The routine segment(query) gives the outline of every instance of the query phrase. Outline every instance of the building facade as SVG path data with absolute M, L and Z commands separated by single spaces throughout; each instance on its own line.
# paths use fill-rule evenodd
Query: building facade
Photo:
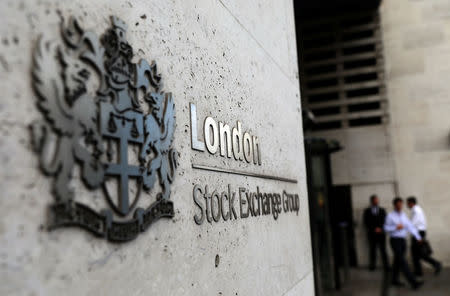
M 0 5 L 0 87 L 3 93 L 0 109 L 0 153 L 2 160 L 0 181 L 0 295 L 313 295 L 314 291 L 302 127 L 293 6 L 291 1 L 87 1 L 55 1 L 2 1 Z
M 368 32 L 369 28 L 374 29 L 370 36 L 355 36 L 353 40 L 340 43 L 345 50 L 349 41 L 357 45 L 370 44 L 374 47 L 353 59 L 357 60 L 370 59 L 376 62 L 372 65 L 359 64 L 358 73 L 371 72 L 377 74 L 359 83 L 349 82 L 338 87 L 345 94 L 355 89 L 362 90 L 358 96 L 340 98 L 325 102 L 326 107 L 336 107 L 322 112 L 324 103 L 304 102 L 312 109 L 319 124 L 339 121 L 339 125 L 330 125 L 308 133 L 313 137 L 337 140 L 344 149 L 331 155 L 332 182 L 335 187 L 350 186 L 358 264 L 368 265 L 367 243 L 362 217 L 363 211 L 369 204 L 369 195 L 378 194 L 382 206 L 389 210 L 393 209 L 391 203 L 393 196 L 416 196 L 427 216 L 429 239 L 434 247 L 435 257 L 450 265 L 450 254 L 445 246 L 449 246 L 448 215 L 447 202 L 450 170 L 447 163 L 450 155 L 450 123 L 447 115 L 450 110 L 449 88 L 445 76 L 448 66 L 446 61 L 449 44 L 448 17 L 449 1 L 431 1 L 387 0 L 382 2 L 378 9 L 370 10 L 368 14 L 376 14 L 379 19 L 376 25 L 361 24 L 351 29 L 344 29 L 344 35 L 351 31 Z M 346 18 L 353 20 L 361 18 L 361 11 Z M 343 69 L 350 74 L 342 76 L 344 81 L 354 71 Z M 341 65 L 351 61 L 348 54 Z M 359 124 L 351 124 L 352 120 L 360 120 Z M 357 104 L 366 105 L 355 108 Z

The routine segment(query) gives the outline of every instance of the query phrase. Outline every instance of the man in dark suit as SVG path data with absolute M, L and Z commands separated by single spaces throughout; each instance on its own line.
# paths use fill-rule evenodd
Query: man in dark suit
M 379 207 L 379 199 L 377 195 L 371 195 L 370 200 L 371 206 L 366 209 L 365 208 L 363 220 L 366 227 L 368 237 L 369 245 L 369 256 L 370 260 L 369 269 L 374 271 L 376 264 L 376 249 L 378 248 L 380 251 L 383 265 L 384 269 L 388 269 L 388 261 L 386 251 L 386 237 L 383 228 L 385 221 L 386 216 L 386 212 L 384 208 Z

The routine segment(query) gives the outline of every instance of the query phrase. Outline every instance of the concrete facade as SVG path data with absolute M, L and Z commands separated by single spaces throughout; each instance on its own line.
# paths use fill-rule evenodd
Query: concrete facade
M 363 209 L 369 205 L 369 196 L 375 193 L 379 195 L 381 203 L 388 211 L 392 210 L 391 200 L 396 194 L 405 198 L 411 195 L 416 196 L 427 215 L 430 241 L 435 247 L 435 257 L 450 265 L 450 251 L 446 246 L 450 245 L 449 216 L 450 157 L 450 85 L 447 81 L 446 76 L 450 69 L 449 62 L 450 35 L 449 16 L 450 0 L 427 1 L 415 0 L 384 0 L 380 7 L 381 24 L 384 52 L 387 93 L 390 118 L 386 124 L 372 127 L 363 127 L 312 133 L 315 136 L 338 140 L 345 149 L 332 155 L 332 176 L 334 185 L 350 185 L 351 189 L 357 240 L 356 244 L 359 264 L 368 265 L 368 256 L 366 236 L 362 220 Z
M 450 266 L 450 252 L 447 247 L 450 243 L 450 231 L 448 227 L 450 220 L 449 188 L 450 184 L 450 117 L 450 86 L 446 78 L 450 69 L 449 60 L 450 38 L 449 15 L 450 1 L 441 0 L 433 1 L 384 1 L 381 10 L 386 64 L 387 86 L 391 117 L 390 129 L 397 183 L 399 194 L 404 197 L 415 195 L 427 215 L 429 239 L 434 247 L 435 257 Z
M 292 1 L 259 1 L 243 2 L 207 0 L 197 1 L 2 1 L 0 5 L 0 87 L 3 97 L 0 106 L 0 154 L 2 166 L 0 179 L 0 295 L 313 295 L 314 291 L 304 159 L 299 85 L 298 81 L 293 10 Z M 129 25 L 128 38 L 136 57 L 156 62 L 164 80 L 164 89 L 173 93 L 177 122 L 174 146 L 179 153 L 179 165 L 172 188 L 171 198 L 175 206 L 175 217 L 171 220 L 159 220 L 132 242 L 120 244 L 110 243 L 78 228 L 67 228 L 49 232 L 45 230 L 46 208 L 54 200 L 50 192 L 51 180 L 38 170 L 38 158 L 31 149 L 28 124 L 42 116 L 36 107 L 36 97 L 31 88 L 32 51 L 40 33 L 59 39 L 60 14 L 66 19 L 71 15 L 79 17 L 82 26 L 101 35 L 109 25 L 109 15 L 117 15 Z M 267 192 L 289 191 L 300 196 L 300 213 L 284 213 L 276 220 L 269 215 L 215 223 L 194 224 L 194 215 L 198 212 L 192 194 L 194 183 L 224 191 L 229 183 L 235 189 L 242 187 L 255 191 L 257 186 Z M 232 125 L 239 119 L 245 128 L 258 137 L 261 147 L 262 166 L 191 150 L 189 103 L 195 103 L 200 121 L 209 116 Z M 282 176 L 297 179 L 297 184 L 192 169 L 194 163 Z M 100 191 L 86 191 L 75 172 L 73 185 L 77 196 L 99 210 L 105 205 Z M 154 199 L 156 192 L 152 191 L 145 199 Z
M 363 265 L 368 263 L 368 252 L 363 251 L 368 249 L 365 230 L 362 219 L 364 209 L 368 206 L 369 196 L 375 193 L 379 194 L 381 205 L 389 209 L 392 198 L 395 194 L 394 172 L 394 167 L 390 136 L 390 131 L 388 126 L 374 126 L 370 127 L 360 127 L 356 128 L 315 132 L 313 136 L 337 140 L 343 148 L 343 149 L 331 155 L 331 161 L 332 179 L 333 185 L 350 185 L 355 226 L 356 246 L 358 263 Z

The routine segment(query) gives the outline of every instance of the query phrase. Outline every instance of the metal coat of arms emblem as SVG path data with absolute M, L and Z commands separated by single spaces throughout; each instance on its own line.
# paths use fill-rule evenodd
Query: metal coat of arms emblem
M 129 241 L 148 228 L 151 223 L 163 217 L 174 217 L 173 203 L 169 199 L 171 186 L 177 164 L 177 153 L 172 147 L 175 125 L 175 107 L 171 93 L 162 92 L 162 80 L 155 63 L 149 64 L 145 59 L 133 64 L 133 50 L 126 38 L 127 25 L 117 17 L 111 17 L 112 26 L 99 38 L 92 32 L 84 30 L 74 18 L 61 24 L 62 40 L 51 41 L 41 37 L 33 54 L 32 82 L 37 98 L 37 105 L 44 119 L 34 122 L 31 126 L 33 147 L 40 157 L 40 165 L 43 172 L 53 178 L 53 194 L 55 202 L 50 206 L 49 229 L 65 226 L 80 226 L 97 235 L 112 241 Z M 80 167 L 80 177 L 89 190 L 101 189 L 110 207 L 97 212 L 86 204 L 78 201 L 70 184 L 74 170 Z M 136 206 L 142 191 L 150 192 L 158 179 L 161 192 L 157 194 L 156 200 L 143 209 Z M 137 164 L 129 164 L 129 149 L 137 146 Z M 129 187 L 133 179 L 136 189 L 132 194 Z M 116 182 L 117 186 L 107 186 L 112 182 Z

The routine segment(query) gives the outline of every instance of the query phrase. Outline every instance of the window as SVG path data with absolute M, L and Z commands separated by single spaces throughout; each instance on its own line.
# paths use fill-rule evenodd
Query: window
M 383 58 L 379 16 L 378 12 L 369 12 L 337 17 L 305 20 L 299 27 L 300 62 L 300 76 L 303 104 L 315 114 L 316 124 L 313 130 L 323 130 L 382 124 L 386 123 L 388 118 L 384 77 L 384 62 Z

